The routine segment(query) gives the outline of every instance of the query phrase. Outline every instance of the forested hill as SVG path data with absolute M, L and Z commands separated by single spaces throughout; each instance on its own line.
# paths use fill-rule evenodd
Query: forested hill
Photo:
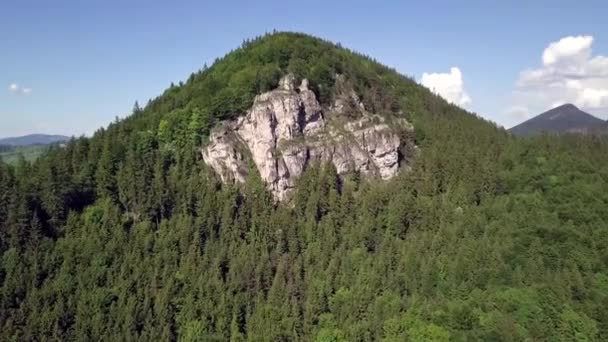
M 9 146 L 18 146 L 41 145 L 46 145 L 54 143 L 58 143 L 66 141 L 70 139 L 69 137 L 61 135 L 32 134 L 18 137 L 2 138 L 0 140 L 0 145 Z
M 54 148 L 33 163 L 22 162 L 13 167 L 0 163 L 0 340 L 102 340 L 267 341 L 312 340 L 324 341 L 573 340 L 608 340 L 608 142 L 605 137 L 585 136 L 543 137 L 521 140 L 436 96 L 413 81 L 366 57 L 319 39 L 296 33 L 279 33 L 244 42 L 242 46 L 140 108 L 136 106 L 131 116 L 100 130 L 91 138 L 72 139 L 65 148 Z M 201 160 L 200 149 L 207 141 L 210 128 L 222 120 L 242 115 L 252 104 L 254 95 L 274 88 L 286 72 L 307 80 L 325 107 L 337 92 L 335 77 L 343 74 L 369 110 L 389 117 L 404 117 L 414 124 L 415 140 L 420 152 L 409 170 L 386 182 L 366 181 L 356 174 L 340 178 L 331 164 L 310 168 L 299 178 L 292 203 L 276 205 L 255 172 L 242 187 L 221 183 Z
M 297 82 L 306 77 L 322 105 L 328 106 L 338 90 L 335 83 L 337 75 L 345 76 L 349 87 L 353 87 L 367 109 L 373 113 L 399 113 L 408 117 L 435 114 L 441 115 L 449 112 L 448 116 L 481 124 L 477 118 L 467 114 L 460 108 L 450 105 L 413 80 L 377 62 L 371 58 L 349 50 L 333 43 L 299 33 L 278 33 L 244 41 L 240 47 L 214 62 L 210 68 L 206 66 L 197 72 L 191 74 L 187 81 L 171 86 L 160 96 L 152 100 L 142 109 L 137 104 L 132 116 L 121 122 L 122 129 L 137 130 L 156 129 L 162 124 L 173 141 L 181 139 L 189 123 L 188 119 L 194 115 L 198 125 L 202 125 L 202 131 L 205 135 L 210 128 L 219 121 L 242 115 L 250 108 L 255 95 L 277 88 L 280 77 L 288 73 L 295 75 Z

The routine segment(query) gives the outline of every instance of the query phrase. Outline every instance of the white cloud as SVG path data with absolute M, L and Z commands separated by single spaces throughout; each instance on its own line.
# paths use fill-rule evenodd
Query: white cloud
M 530 108 L 534 108 L 540 112 L 552 108 L 555 104 L 572 103 L 583 109 L 593 113 L 602 112 L 608 108 L 608 57 L 600 55 L 593 56 L 592 49 L 592 44 L 595 39 L 591 36 L 568 36 L 549 44 L 542 53 L 542 63 L 540 67 L 522 71 L 519 76 L 514 93 L 514 103 L 518 106 L 526 106 Z
M 466 106 L 471 104 L 472 100 L 467 94 L 464 89 L 463 78 L 460 69 L 456 67 L 452 67 L 449 73 L 423 73 L 421 81 L 421 84 L 425 86 L 435 93 L 441 96 L 448 101 L 461 106 Z
M 544 51 L 542 56 L 543 64 L 547 66 L 563 61 L 569 62 L 573 60 L 585 60 L 589 58 L 590 50 L 593 40 L 593 36 L 568 36 L 570 37 L 565 37 L 556 42 L 552 42 Z
M 530 113 L 528 108 L 524 106 L 512 106 L 505 111 L 505 114 L 509 116 L 511 118 L 515 120 L 519 120 L 519 121 L 527 119 L 530 117 Z
M 580 91 L 576 101 L 579 105 L 583 107 L 596 108 L 602 107 L 608 104 L 608 88 L 606 89 L 585 88 Z
M 26 95 L 31 93 L 32 91 L 32 89 L 28 87 L 23 87 L 15 83 L 11 83 L 8 88 L 9 92 L 17 94 L 22 94 Z

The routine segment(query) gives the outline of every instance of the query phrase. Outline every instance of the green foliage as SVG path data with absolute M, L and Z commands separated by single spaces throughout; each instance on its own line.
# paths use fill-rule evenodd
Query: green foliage
M 41 155 L 48 150 L 49 146 L 47 145 L 42 145 L 20 146 L 16 147 L 8 146 L 0 146 L 0 160 L 6 163 L 14 165 L 18 163 L 21 157 L 27 161 L 31 162 L 35 160 Z
M 132 116 L 97 132 L 94 137 L 74 139 L 64 148 L 52 148 L 32 164 L 23 160 L 12 167 L 0 162 L 0 340 L 15 340 L 274 341 L 303 340 L 330 341 L 440 341 L 497 340 L 602 341 L 608 338 L 608 141 L 605 137 L 577 136 L 546 136 L 522 141 L 429 93 L 426 89 L 367 58 L 305 35 L 281 33 L 250 41 L 179 86 L 174 86 L 142 109 L 137 106 Z M 200 158 L 200 145 L 216 122 L 244 111 L 256 93 L 275 87 L 280 75 L 288 71 L 310 78 L 323 101 L 332 101 L 335 72 L 347 75 L 369 108 L 390 118 L 405 115 L 414 123 L 420 152 L 407 171 L 387 182 L 370 182 L 355 174 L 339 178 L 333 165 L 313 165 L 300 177 L 292 204 L 275 205 L 256 172 L 241 186 L 221 184 Z
M 336 75 L 343 75 L 360 97 L 365 106 L 372 112 L 397 115 L 404 112 L 411 116 L 433 111 L 438 112 L 451 106 L 412 80 L 383 65 L 377 63 L 372 59 L 329 42 L 298 33 L 275 33 L 244 42 L 242 46 L 216 61 L 210 68 L 206 67 L 190 76 L 188 81 L 178 86 L 172 85 L 160 96 L 152 100 L 143 108 L 135 107 L 132 115 L 121 123 L 124 130 L 158 130 L 172 142 L 186 137 L 193 113 L 200 113 L 202 120 L 197 122 L 199 132 L 204 136 L 217 121 L 234 118 L 246 112 L 251 107 L 255 95 L 276 88 L 281 76 L 289 72 L 293 73 L 298 81 L 306 77 L 322 105 L 329 107 L 339 89 L 335 87 Z M 462 112 L 454 108 L 455 116 Z

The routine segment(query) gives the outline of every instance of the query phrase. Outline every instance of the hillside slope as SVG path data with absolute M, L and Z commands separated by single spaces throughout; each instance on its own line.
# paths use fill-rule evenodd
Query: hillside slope
M 577 107 L 571 104 L 565 104 L 551 109 L 508 130 L 515 135 L 523 136 L 527 136 L 544 133 L 588 133 L 593 131 L 605 123 L 604 121 L 578 109 Z
M 66 136 L 60 135 L 33 134 L 32 134 L 30 135 L 16 137 L 4 138 L 0 139 L 0 145 L 18 146 L 37 145 L 46 145 L 59 142 L 64 142 L 69 140 L 70 138 Z
M 0 146 L 0 160 L 8 164 L 15 164 L 19 162 L 22 158 L 27 161 L 31 162 L 35 160 L 48 150 L 49 146 L 47 145 L 35 145 L 17 146 L 13 146 L 3 145 L 7 147 Z
M 66 136 L 57 135 L 33 134 L 24 136 L 0 139 L 0 159 L 6 163 L 11 164 L 16 164 L 22 158 L 30 162 L 35 160 L 49 149 L 49 145 L 58 143 L 67 142 L 70 138 Z
M 0 340 L 219 341 L 321 341 L 578 340 L 599 341 L 608 340 L 608 143 L 606 137 L 574 136 L 517 139 L 501 129 L 445 101 L 413 81 L 367 57 L 304 34 L 278 33 L 251 40 L 180 84 L 173 86 L 129 117 L 100 130 L 91 138 L 76 138 L 63 148 L 53 148 L 34 163 L 11 167 L 0 162 Z M 295 111 L 303 121 L 289 126 L 273 105 L 259 111 L 262 95 L 305 102 L 306 88 L 312 92 L 326 119 L 340 129 L 369 115 L 373 124 L 385 124 L 391 128 L 405 120 L 413 126 L 412 139 L 419 152 L 407 162 L 408 172 L 399 172 L 382 182 L 356 171 L 340 174 L 334 162 L 311 163 L 294 181 L 290 202 L 276 204 L 260 166 L 243 151 L 243 183 L 224 182 L 202 155 L 222 127 L 247 143 L 248 131 L 260 142 L 261 130 L 230 127 L 230 123 L 277 123 L 275 127 L 318 128 L 314 101 Z M 351 108 L 337 117 L 329 111 L 343 93 L 341 76 L 368 113 Z M 301 91 L 287 90 L 278 83 L 291 73 Z M 312 135 L 291 139 L 298 146 L 309 146 Z M 267 113 L 259 120 L 253 113 Z

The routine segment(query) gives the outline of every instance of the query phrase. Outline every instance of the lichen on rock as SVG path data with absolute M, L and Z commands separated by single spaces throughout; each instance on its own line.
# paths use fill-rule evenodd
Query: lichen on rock
M 359 119 L 337 124 L 327 120 L 323 109 L 305 78 L 296 88 L 294 75 L 288 74 L 281 79 L 277 89 L 256 96 L 253 105 L 245 116 L 219 125 L 212 130 L 209 143 L 202 150 L 204 161 L 219 175 L 223 182 L 244 182 L 247 177 L 248 164 L 242 149 L 247 149 L 264 182 L 277 201 L 289 199 L 297 179 L 309 164 L 316 162 L 332 162 L 340 174 L 358 171 L 367 176 L 389 179 L 398 172 L 400 164 L 409 158 L 400 153 L 403 144 L 414 144 L 410 141 L 405 141 L 400 137 L 399 130 L 412 130 L 411 125 L 403 119 L 393 125 L 388 125 L 381 116 L 368 113 L 352 89 L 348 89 L 345 96 L 337 96 L 328 113 L 338 115 L 347 110 L 357 110 Z M 351 102 L 348 107 L 345 102 Z

